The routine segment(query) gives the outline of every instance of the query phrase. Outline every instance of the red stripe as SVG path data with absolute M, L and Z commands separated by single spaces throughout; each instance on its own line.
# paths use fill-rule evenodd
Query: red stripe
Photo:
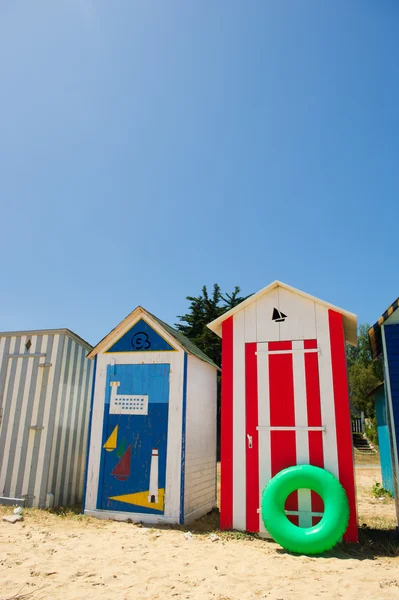
M 308 427 L 318 427 L 322 425 L 319 379 L 318 362 L 318 354 L 316 353 L 305 353 L 304 357 L 305 369 Z M 321 431 L 308 431 L 309 455 L 309 464 L 324 468 L 323 443 Z M 323 501 L 316 493 L 311 492 L 312 506 L 312 511 L 317 512 L 323 512 L 324 508 Z M 304 349 L 313 349 L 317 348 L 317 340 L 304 340 Z
M 292 353 L 287 354 L 269 354 L 270 415 L 270 426 L 295 426 L 294 384 L 293 379 L 293 362 Z M 296 465 L 296 436 L 294 431 L 271 431 L 271 469 L 272 477 L 285 468 Z M 270 342 L 268 347 L 269 351 L 278 350 L 292 350 L 292 342 L 286 341 L 284 342 Z M 298 499 L 296 491 L 287 498 L 286 510 L 298 510 Z
M 232 529 L 233 514 L 232 513 L 233 485 L 233 316 L 222 322 L 222 388 L 221 411 L 221 474 L 220 513 L 220 525 L 221 529 Z
M 358 542 L 358 535 L 354 473 L 352 439 L 348 387 L 343 319 L 341 314 L 329 309 L 329 320 L 331 355 L 333 383 L 336 426 L 338 461 L 339 479 L 346 491 L 349 500 L 350 514 L 348 527 L 344 537 L 345 541 Z
M 259 507 L 259 456 L 258 433 L 257 429 L 258 423 L 258 389 L 256 343 L 247 343 L 245 348 L 246 358 L 246 434 L 252 437 L 252 448 L 249 448 L 248 437 L 246 441 L 246 530 L 249 532 L 259 532 L 259 514 L 256 512 Z

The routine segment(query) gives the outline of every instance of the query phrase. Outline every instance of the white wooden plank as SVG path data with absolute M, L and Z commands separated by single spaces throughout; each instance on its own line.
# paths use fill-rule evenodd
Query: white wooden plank
M 284 288 L 279 287 L 278 290 L 278 305 L 279 311 L 287 315 L 285 321 L 278 324 L 280 331 L 280 340 L 293 340 L 316 339 L 316 333 L 315 303 Z
M 257 358 L 258 384 L 258 422 L 260 427 L 270 427 L 270 399 L 269 376 L 269 359 L 266 351 L 258 354 Z M 271 478 L 271 454 L 270 429 L 259 430 L 258 438 L 259 442 L 259 508 L 261 505 L 261 497 L 264 489 Z M 260 513 L 259 530 L 263 534 L 267 533 Z M 268 344 L 257 344 L 257 350 L 266 350 Z
M 280 335 L 279 324 L 272 320 L 273 312 L 274 308 L 278 308 L 278 304 L 279 300 L 278 295 L 278 288 L 274 288 L 269 294 L 261 297 L 256 303 L 257 317 L 257 342 L 279 341 Z
M 328 309 L 320 305 L 316 305 L 316 325 L 317 329 L 316 336 L 318 345 L 320 349 L 319 358 L 319 373 L 320 391 L 321 413 L 322 425 L 327 428 L 323 436 L 324 467 L 338 478 L 338 461 L 335 410 L 332 371 Z
M 244 310 L 245 318 L 245 342 L 249 343 L 257 341 L 257 309 L 256 304 L 252 304 Z
M 242 311 L 234 316 L 233 335 L 233 452 L 233 528 L 245 531 L 246 527 L 246 413 L 245 409 L 246 405 L 245 396 L 245 313 Z
M 303 427 L 306 429 L 300 429 L 295 432 L 296 442 L 297 465 L 305 465 L 309 464 L 309 447 L 307 426 L 308 424 L 306 386 L 305 373 L 304 354 L 299 352 L 295 352 L 295 350 L 303 349 L 304 345 L 303 341 L 292 341 L 292 347 L 294 351 L 293 356 L 294 394 L 295 422 L 297 427 Z M 311 508 L 311 497 L 310 490 L 300 489 L 298 493 L 299 527 L 312 527 Z
M 207 504 L 216 502 L 216 422 L 217 400 L 217 386 L 216 369 L 192 355 L 188 355 L 187 397 L 186 428 L 185 479 L 184 502 L 184 514 L 195 513 Z

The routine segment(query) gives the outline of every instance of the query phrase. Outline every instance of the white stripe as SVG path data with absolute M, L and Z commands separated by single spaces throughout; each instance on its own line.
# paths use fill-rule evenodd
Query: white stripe
M 285 514 L 291 516 L 299 516 L 301 512 L 297 511 L 285 510 Z M 323 517 L 324 515 L 324 513 L 311 511 L 310 514 L 311 518 L 312 516 L 317 517 Z M 257 511 L 259 514 L 261 511 L 260 507 Z
M 29 494 L 29 482 L 32 464 L 34 443 L 35 442 L 36 430 L 29 429 L 28 438 L 28 442 L 24 475 L 22 487 L 22 496 Z M 40 368 L 40 365 L 45 364 L 46 360 L 45 355 L 39 359 L 39 366 L 35 392 L 34 396 L 30 427 L 31 426 L 40 425 L 37 421 L 43 380 L 43 376 L 45 372 L 45 368 Z M 41 344 L 42 351 L 47 348 L 48 335 L 44 335 L 42 338 L 42 346 Z M 33 497 L 32 503 L 34 506 L 37 499 Z
M 239 530 L 245 531 L 246 527 L 246 409 L 245 386 L 245 312 L 241 311 L 234 316 L 233 335 L 233 473 L 233 528 Z
M 49 369 L 45 400 L 42 423 L 39 423 L 43 428 L 41 435 L 37 466 L 37 474 L 34 491 L 35 497 L 35 505 L 38 505 L 40 501 L 40 491 L 42 480 L 44 476 L 43 466 L 44 464 L 46 443 L 50 433 L 48 429 L 51 408 L 52 410 L 51 399 L 53 389 L 56 360 L 60 336 L 59 334 L 54 336 L 51 357 L 47 355 L 47 347 L 46 350 L 46 362 L 50 362 L 52 366 L 47 368 Z
M 256 342 L 257 338 L 257 311 L 256 304 L 253 304 L 245 309 L 245 343 L 251 343 Z
M 82 428 L 84 424 L 86 414 L 89 404 L 89 397 L 85 397 L 84 395 L 89 368 L 89 360 L 85 358 L 86 351 L 83 349 L 82 363 L 79 369 L 83 370 L 82 382 L 79 390 L 78 401 L 78 415 L 76 421 L 76 439 L 74 453 L 75 457 L 73 466 L 72 479 L 72 488 L 71 503 L 74 504 L 77 500 L 77 490 L 81 492 L 77 478 L 79 463 L 81 459 L 81 455 L 79 453 L 79 446 Z
M 72 391 L 72 399 L 71 397 L 72 406 L 67 453 L 67 459 L 65 475 L 65 480 L 68 484 L 64 486 L 63 500 L 63 504 L 67 505 L 67 496 L 72 487 L 72 483 L 73 463 L 76 459 L 76 446 L 73 446 L 74 440 L 76 445 L 76 429 L 77 427 L 76 420 L 76 415 L 77 401 L 79 389 L 79 379 L 83 357 L 84 357 L 84 350 L 82 346 L 77 346 L 78 357 L 76 363 L 74 387 Z
M 5 337 L 1 337 L 0 340 L 0 367 L 3 363 L 3 358 L 5 346 L 5 343 L 7 338 Z M 1 428 L 1 423 L 0 426 Z
M 256 429 L 260 431 L 264 430 L 275 431 L 307 431 L 305 432 L 314 431 L 321 431 L 323 432 L 327 429 L 323 426 L 316 426 L 312 427 L 304 426 L 271 426 L 267 427 L 263 426 L 258 426 Z
M 271 478 L 271 455 L 270 432 L 270 399 L 269 376 L 269 359 L 267 353 L 259 353 L 257 360 L 258 388 L 258 403 L 259 443 L 259 507 L 261 504 L 261 498 L 263 490 Z M 260 514 L 259 529 L 260 532 L 266 533 L 261 515 Z M 262 347 L 268 344 L 257 344 L 257 350 Z
M 25 388 L 23 394 L 17 434 L 15 441 L 16 443 L 16 451 L 14 461 L 14 469 L 12 475 L 10 490 L 10 496 L 15 497 L 16 495 L 16 489 L 20 465 L 22 448 L 23 444 L 23 439 L 25 427 L 25 418 L 32 381 L 32 373 L 35 360 L 33 359 L 27 359 L 27 367 L 25 383 Z M 32 342 L 32 346 L 36 347 L 36 341 L 37 335 L 30 338 Z
M 8 464 L 11 441 L 14 426 L 14 422 L 16 405 L 16 401 L 18 393 L 21 368 L 22 366 L 22 360 L 17 359 L 17 363 L 12 390 L 10 388 L 11 396 L 9 403 L 3 408 L 4 414 L 7 409 L 9 416 L 7 430 L 5 433 L 5 442 L 3 454 L 1 458 L 0 488 L 0 492 L 3 497 L 4 493 L 4 488 L 6 476 L 8 468 Z M 13 359 L 8 359 L 6 382 L 4 390 L 4 401 L 6 402 L 9 395 L 8 390 L 10 383 L 11 372 L 13 363 Z M 14 350 L 16 343 L 16 337 L 11 340 L 12 350 L 10 347 L 10 353 L 14 352 Z M 21 339 L 21 344 L 25 344 L 26 337 Z
M 320 352 L 320 348 L 306 349 L 304 347 L 300 348 L 299 347 L 291 350 L 269 350 L 261 352 L 257 352 L 256 354 L 259 354 L 266 353 L 270 355 L 279 354 L 288 354 L 299 353 L 303 354 L 308 353 L 316 353 Z M 293 344 L 296 343 L 294 340 Z
M 320 389 L 321 419 L 326 431 L 323 437 L 324 468 L 339 479 L 337 443 L 335 411 L 332 368 L 328 309 L 320 305 L 316 304 L 316 314 L 317 342 L 322 350 L 319 355 L 319 375 Z
M 68 338 L 64 334 L 64 341 L 61 359 L 62 362 L 59 380 L 57 398 L 56 396 L 55 407 L 56 412 L 55 416 L 53 437 L 51 447 L 51 455 L 49 471 L 49 477 L 51 477 L 48 482 L 47 492 L 50 492 L 54 494 L 55 479 L 54 468 L 54 464 L 56 453 L 57 439 L 60 435 L 59 423 L 60 419 L 61 402 L 65 370 L 66 363 L 67 345 Z
M 294 393 L 295 425 L 298 427 L 303 427 L 307 428 L 308 423 L 307 410 L 307 403 L 306 388 L 304 354 L 296 352 L 304 349 L 304 341 L 292 341 L 292 347 L 294 351 L 292 356 L 293 360 Z M 298 489 L 299 527 L 312 527 L 311 510 L 311 494 L 309 489 Z M 309 454 L 308 431 L 300 429 L 296 431 L 296 465 L 305 465 L 309 464 Z
M 321 517 L 325 516 L 323 512 L 319 512 L 309 511 L 308 515 L 308 519 L 311 524 L 312 522 L 312 517 Z M 286 509 L 285 513 L 288 515 L 297 516 L 301 517 L 301 512 L 297 511 L 287 511 Z M 306 526 L 302 525 L 300 526 L 304 527 Z M 311 526 L 310 524 L 309 527 Z
M 60 496 L 61 482 L 65 477 L 65 472 L 62 472 L 62 466 L 65 449 L 66 435 L 68 425 L 67 421 L 68 411 L 70 400 L 71 384 L 71 380 L 74 362 L 75 353 L 77 346 L 75 342 L 72 342 L 67 379 L 65 395 L 64 408 L 61 422 L 60 420 L 61 439 L 57 470 L 57 474 L 55 490 L 55 504 L 59 506 L 62 502 Z

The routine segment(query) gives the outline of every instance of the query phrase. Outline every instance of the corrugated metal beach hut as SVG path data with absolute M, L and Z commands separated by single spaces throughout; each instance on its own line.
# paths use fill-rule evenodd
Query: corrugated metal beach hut
M 216 504 L 216 458 L 217 366 L 186 337 L 141 307 L 138 307 L 101 341 L 88 356 L 96 361 L 90 431 L 90 446 L 86 484 L 85 513 L 96 517 L 123 520 L 132 519 L 150 523 L 186 523 L 210 511 Z
M 54 329 L 0 333 L 0 503 L 20 503 L 26 506 L 43 507 L 50 505 L 67 505 L 79 502 L 82 498 L 91 386 L 92 382 L 92 362 L 85 357 L 92 347 L 69 329 Z

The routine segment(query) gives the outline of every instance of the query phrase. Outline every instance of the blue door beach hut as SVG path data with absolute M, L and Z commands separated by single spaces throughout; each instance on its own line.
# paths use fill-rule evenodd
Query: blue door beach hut
M 384 313 L 377 322 L 369 331 L 369 338 L 373 359 L 377 359 L 382 353 L 384 366 L 385 392 L 385 415 L 389 434 L 389 438 L 393 476 L 393 486 L 395 498 L 397 515 L 399 523 L 399 417 L 399 301 L 399 297 Z M 381 416 L 379 421 L 382 423 Z
M 186 523 L 210 511 L 216 504 L 216 438 L 217 366 L 186 337 L 139 306 L 100 342 L 87 356 L 95 362 L 88 463 L 84 512 L 93 516 L 123 520 L 131 519 L 152 523 Z

